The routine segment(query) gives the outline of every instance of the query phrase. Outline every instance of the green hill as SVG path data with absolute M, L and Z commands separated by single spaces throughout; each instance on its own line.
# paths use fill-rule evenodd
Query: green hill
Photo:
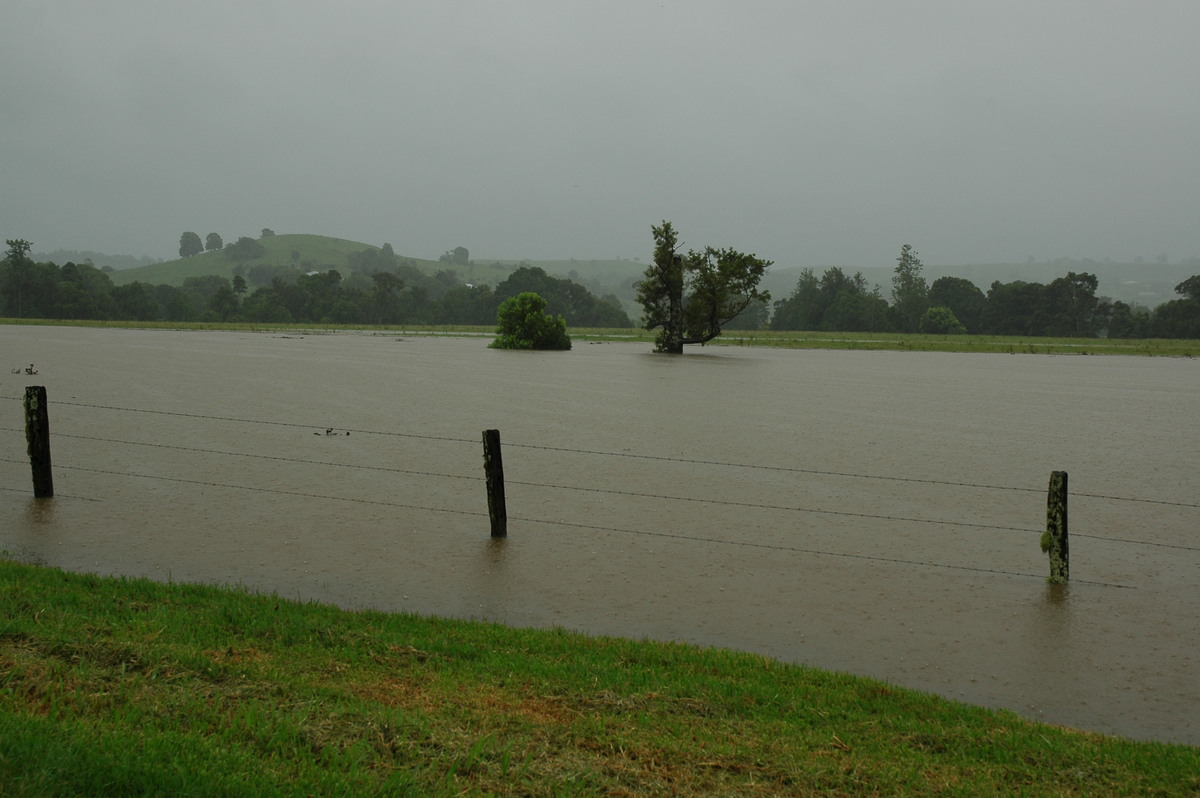
M 298 234 L 282 234 L 256 239 L 266 251 L 262 257 L 242 262 L 231 259 L 224 250 L 217 250 L 185 258 L 115 272 L 109 275 L 115 285 L 125 285 L 136 281 L 155 285 L 164 284 L 180 287 L 186 278 L 213 275 L 232 278 L 238 265 L 254 266 L 265 265 L 297 267 L 309 271 L 347 270 L 350 253 L 381 249 L 364 243 L 318 235 Z M 434 272 L 445 264 L 408 258 L 409 262 L 425 271 Z
M 378 251 L 380 247 L 350 240 L 310 234 L 281 234 L 257 239 L 266 252 L 253 260 L 238 261 L 230 258 L 225 250 L 217 250 L 185 258 L 111 272 L 110 277 L 114 285 L 126 285 L 134 282 L 181 287 L 187 278 L 214 275 L 231 279 L 240 265 L 248 269 L 274 266 L 300 269 L 306 272 L 336 269 L 346 276 L 350 271 L 350 255 L 367 250 Z M 633 282 L 640 277 L 645 268 L 643 264 L 626 260 L 568 260 L 544 261 L 479 259 L 464 264 L 414 258 L 397 253 L 402 264 L 415 268 L 431 276 L 440 271 L 453 272 L 459 283 L 497 285 L 522 266 L 539 267 L 552 276 L 570 279 L 583 285 L 598 296 L 616 294 L 628 309 L 634 302 Z

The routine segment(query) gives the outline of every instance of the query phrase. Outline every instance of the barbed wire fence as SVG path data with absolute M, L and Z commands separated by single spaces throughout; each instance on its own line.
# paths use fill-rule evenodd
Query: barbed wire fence
M 506 484 L 521 487 L 592 494 L 600 497 L 648 500 L 664 507 L 672 503 L 693 503 L 716 507 L 774 511 L 862 521 L 900 523 L 1042 536 L 1045 529 L 961 520 L 934 519 L 789 504 L 772 504 L 711 496 L 697 497 L 642 490 L 584 486 L 511 479 Z M 873 474 L 629 452 L 602 451 L 507 441 L 504 448 L 591 458 L 620 458 L 632 461 L 839 478 L 863 481 L 1002 492 L 1042 494 L 1044 490 L 1028 487 L 883 474 Z M 755 549 L 920 567 L 1042 579 L 1046 575 L 1009 570 L 748 540 L 734 540 L 672 530 L 639 528 L 517 515 L 507 518 L 521 523 L 671 540 L 680 542 Z M 125 447 L 142 447 L 227 458 L 338 468 L 471 483 L 486 483 L 486 473 L 456 474 L 439 471 L 368 464 L 359 464 L 157 442 L 134 441 L 108 436 L 55 432 L 54 437 Z M 377 499 L 334 495 L 277 487 L 197 479 L 161 473 L 150 474 L 70 463 L 55 463 L 54 469 L 327 501 L 480 518 L 492 516 L 491 511 L 441 507 Z M 71 407 L 86 412 L 114 412 L 178 418 L 198 422 L 215 422 L 312 430 L 320 425 L 293 422 L 96 404 L 74 401 L 53 401 L 54 406 Z M 447 445 L 480 447 L 480 439 L 389 430 L 340 428 L 338 434 L 394 437 Z M 1074 491 L 1071 498 L 1200 510 L 1198 501 L 1156 499 Z M 1162 541 L 1151 541 L 1075 532 L 1070 537 L 1195 553 L 1200 547 Z M 0 462 L 25 463 L 18 446 L 8 446 Z M 1131 586 L 1103 581 L 1074 580 L 1078 583 L 1126 588 Z M 25 435 L 26 429 L 4 425 L 0 431 Z M 10 485 L 0 491 L 28 494 L 28 489 Z M 98 502 L 98 498 L 58 494 L 63 498 Z M 22 402 L 22 397 L 0 396 L 0 401 Z

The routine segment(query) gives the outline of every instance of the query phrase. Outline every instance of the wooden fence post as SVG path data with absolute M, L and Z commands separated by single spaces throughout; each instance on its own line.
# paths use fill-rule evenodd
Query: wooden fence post
M 1050 478 L 1047 505 L 1047 526 L 1041 540 L 1042 550 L 1048 554 L 1050 569 L 1049 583 L 1064 584 L 1069 580 L 1068 509 L 1068 474 L 1063 471 L 1053 471 Z
M 484 457 L 484 464 L 486 476 L 487 497 L 491 526 L 491 538 L 505 538 L 507 534 L 507 516 L 499 429 L 483 431 Z
M 24 400 L 26 435 L 31 466 L 35 497 L 40 498 L 52 497 L 54 493 L 52 477 L 46 388 L 42 386 L 28 386 L 26 390 Z

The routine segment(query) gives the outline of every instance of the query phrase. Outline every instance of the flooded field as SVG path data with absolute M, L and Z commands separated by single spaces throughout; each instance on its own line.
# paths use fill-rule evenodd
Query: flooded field
M 385 334 L 320 335 L 0 327 L 0 549 L 16 558 L 80 571 L 229 584 L 303 600 L 722 646 L 865 675 L 1046 721 L 1108 733 L 1200 744 L 1200 426 L 1195 422 L 1200 363 L 1184 359 L 696 348 L 683 357 L 653 355 L 645 343 L 581 343 L 565 354 L 492 351 L 483 340 Z M 1039 541 L 1051 470 L 1070 473 L 1072 584 L 1050 587 Z M 33 499 L 20 400 L 27 384 L 48 388 L 56 497 Z M 510 537 L 490 539 L 480 432 L 502 431 Z M 10 373 L 33 362 L 39 374 Z

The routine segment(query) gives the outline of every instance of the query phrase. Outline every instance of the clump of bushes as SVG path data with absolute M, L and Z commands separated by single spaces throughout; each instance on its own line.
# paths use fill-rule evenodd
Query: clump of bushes
M 504 301 L 499 308 L 497 314 L 498 326 L 495 340 L 488 346 L 500 349 L 567 350 L 571 349 L 571 341 L 566 331 L 566 322 L 561 315 L 554 317 L 543 312 L 548 302 L 537 293 L 525 292 Z

